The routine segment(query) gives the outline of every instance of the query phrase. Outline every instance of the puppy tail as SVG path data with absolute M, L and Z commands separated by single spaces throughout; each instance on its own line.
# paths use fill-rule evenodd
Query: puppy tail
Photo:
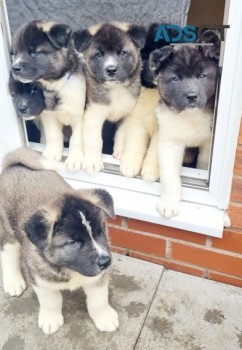
M 55 170 L 57 171 L 64 170 L 65 167 L 63 163 L 55 161 L 56 160 L 47 159 L 42 156 L 37 152 L 31 149 L 26 147 L 22 147 L 14 151 L 7 153 L 3 159 L 2 164 L 2 170 L 3 170 L 12 166 L 17 165 L 22 165 L 33 170 Z

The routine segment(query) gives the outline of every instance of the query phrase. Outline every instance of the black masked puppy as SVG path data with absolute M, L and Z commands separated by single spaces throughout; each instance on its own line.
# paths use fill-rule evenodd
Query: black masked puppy
M 14 107 L 15 105 L 16 112 L 19 117 L 29 118 L 33 119 L 33 116 L 37 116 L 46 108 L 44 95 L 40 83 L 36 82 L 30 83 L 23 83 L 14 79 L 10 74 L 9 83 L 9 91 L 13 99 Z
M 114 331 L 119 325 L 117 312 L 109 305 L 108 298 L 109 267 L 111 263 L 111 254 L 109 249 L 106 231 L 106 217 L 114 217 L 113 201 L 109 193 L 102 189 L 88 190 L 74 190 L 55 171 L 45 170 L 49 165 L 49 160 L 42 157 L 31 149 L 23 148 L 6 155 L 3 161 L 3 171 L 0 177 L 0 248 L 3 277 L 3 285 L 5 292 L 13 296 L 20 296 L 26 287 L 26 279 L 31 283 L 37 295 L 40 306 L 38 323 L 43 332 L 49 334 L 56 332 L 63 323 L 61 290 L 74 290 L 82 286 L 87 297 L 87 309 L 97 328 L 102 331 Z
M 159 143 L 158 147 L 161 185 L 161 197 L 158 207 L 160 214 L 166 217 L 170 217 L 178 214 L 181 195 L 181 186 L 180 173 L 185 147 L 199 147 L 199 151 L 197 167 L 203 169 L 208 169 L 209 158 L 211 142 L 211 132 L 213 117 L 213 111 L 218 71 L 218 62 L 220 46 L 220 41 L 216 33 L 212 32 L 204 32 L 203 40 L 211 45 L 199 46 L 194 46 L 185 45 L 172 47 L 168 46 L 152 52 L 150 56 L 150 67 L 156 77 L 160 96 L 160 100 L 157 110 L 157 116 L 159 127 Z
M 41 83 L 45 97 L 54 99 L 58 102 L 53 110 L 45 110 L 41 116 L 44 128 L 46 139 L 46 146 L 43 154 L 45 157 L 54 159 L 59 161 L 62 157 L 63 141 L 63 136 L 62 131 L 63 125 L 69 125 L 72 129 L 72 135 L 70 140 L 69 153 L 66 162 L 67 167 L 71 170 L 75 170 L 80 169 L 83 156 L 82 151 L 82 118 L 85 104 L 86 86 L 81 63 L 79 59 L 72 40 L 71 30 L 68 26 L 51 22 L 39 21 L 32 21 L 24 25 L 14 36 L 12 44 L 12 51 L 13 57 L 12 72 L 14 79 L 27 83 L 37 81 Z
M 108 120 L 112 122 L 117 122 L 124 119 L 131 111 L 134 107 L 140 92 L 140 76 L 141 66 L 140 49 L 144 43 L 145 35 L 145 29 L 139 26 L 122 23 L 107 23 L 92 27 L 87 30 L 75 32 L 74 37 L 77 50 L 83 53 L 85 64 L 85 70 L 87 82 L 87 108 L 84 117 L 83 133 L 84 149 L 84 162 L 83 167 L 88 173 L 92 174 L 101 170 L 103 166 L 101 150 L 102 146 L 101 132 L 104 121 Z M 121 148 L 123 147 L 124 123 L 120 123 L 119 128 L 115 136 L 114 155 L 117 159 L 120 157 Z

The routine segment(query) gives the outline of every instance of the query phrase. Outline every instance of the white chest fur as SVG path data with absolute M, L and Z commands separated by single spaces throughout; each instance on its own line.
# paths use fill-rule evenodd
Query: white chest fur
M 66 125 L 72 125 L 76 118 L 81 118 L 83 114 L 85 104 L 86 92 L 86 85 L 85 81 L 84 76 L 75 74 L 70 76 L 71 77 L 66 76 L 61 79 L 57 81 L 52 82 L 46 81 L 40 81 L 49 91 L 56 91 L 59 101 L 56 107 L 53 111 L 46 111 L 44 112 L 56 117 L 61 124 Z
M 191 110 L 187 110 L 177 113 L 163 105 L 159 105 L 157 108 L 157 117 L 159 125 L 159 129 L 160 137 L 165 141 L 169 141 L 183 144 L 189 147 L 197 147 L 202 143 L 210 138 L 211 134 L 211 130 L 213 114 L 200 109 Z
M 108 120 L 115 122 L 122 118 L 126 116 L 131 112 L 134 107 L 136 103 L 136 99 L 125 86 L 118 86 L 111 89 L 110 90 L 110 100 Z

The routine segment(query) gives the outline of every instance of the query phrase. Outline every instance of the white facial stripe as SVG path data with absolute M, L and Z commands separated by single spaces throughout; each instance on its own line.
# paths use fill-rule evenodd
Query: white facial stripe
M 117 62 L 115 58 L 111 56 L 107 56 L 109 57 L 105 60 L 104 67 L 106 68 L 108 66 L 116 66 L 117 64 Z
M 14 55 L 14 59 L 13 64 L 18 64 L 22 59 L 22 54 L 18 55 L 15 57 Z
M 86 227 L 87 231 L 88 232 L 93 244 L 93 245 L 100 255 L 102 254 L 106 254 L 104 250 L 100 247 L 94 239 L 93 237 L 92 230 L 90 224 L 86 219 L 85 215 L 80 211 L 80 213 L 79 211 L 82 221 L 83 225 Z

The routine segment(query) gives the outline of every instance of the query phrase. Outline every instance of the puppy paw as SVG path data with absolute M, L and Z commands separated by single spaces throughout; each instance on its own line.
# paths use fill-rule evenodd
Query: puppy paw
M 139 164 L 135 164 L 135 162 L 131 163 L 132 162 L 122 161 L 120 165 L 120 170 L 123 175 L 130 178 L 134 177 L 139 175 L 141 170 L 141 166 Z
M 83 170 L 85 170 L 88 174 L 93 175 L 99 172 L 103 169 L 103 162 L 101 157 L 86 157 L 84 161 L 82 166 Z
M 20 296 L 26 288 L 26 283 L 22 275 L 20 274 L 13 274 L 12 276 L 8 275 L 8 276 L 3 278 L 3 283 L 4 291 L 11 296 Z
M 116 151 L 115 149 L 112 155 L 115 159 L 120 160 L 121 160 L 123 153 L 124 152 L 120 149 L 116 149 Z
M 172 197 L 167 196 L 163 196 L 159 201 L 157 207 L 158 212 L 159 210 L 160 215 L 165 217 L 168 218 L 178 215 L 180 210 L 180 203 L 179 199 Z
M 154 182 L 158 180 L 159 180 L 159 169 L 155 167 L 147 166 L 146 166 L 142 168 L 141 175 L 144 181 L 149 182 Z
M 119 324 L 118 315 L 116 311 L 109 305 L 102 310 L 98 310 L 97 312 L 92 312 L 92 315 L 90 315 L 94 322 L 97 328 L 101 331 L 111 332 L 114 331 L 118 328 Z
M 83 159 L 81 152 L 71 152 L 68 156 L 65 162 L 65 165 L 68 170 L 72 171 L 76 171 L 80 170 L 82 165 Z
M 38 321 L 38 325 L 42 330 L 45 334 L 50 334 L 54 333 L 63 325 L 64 321 L 63 316 L 61 313 L 57 312 L 50 312 L 43 310 L 40 309 Z
M 50 147 L 46 147 L 42 155 L 47 159 L 55 160 L 55 161 L 59 162 L 61 160 L 62 156 L 62 150 L 56 149 L 58 148 Z

